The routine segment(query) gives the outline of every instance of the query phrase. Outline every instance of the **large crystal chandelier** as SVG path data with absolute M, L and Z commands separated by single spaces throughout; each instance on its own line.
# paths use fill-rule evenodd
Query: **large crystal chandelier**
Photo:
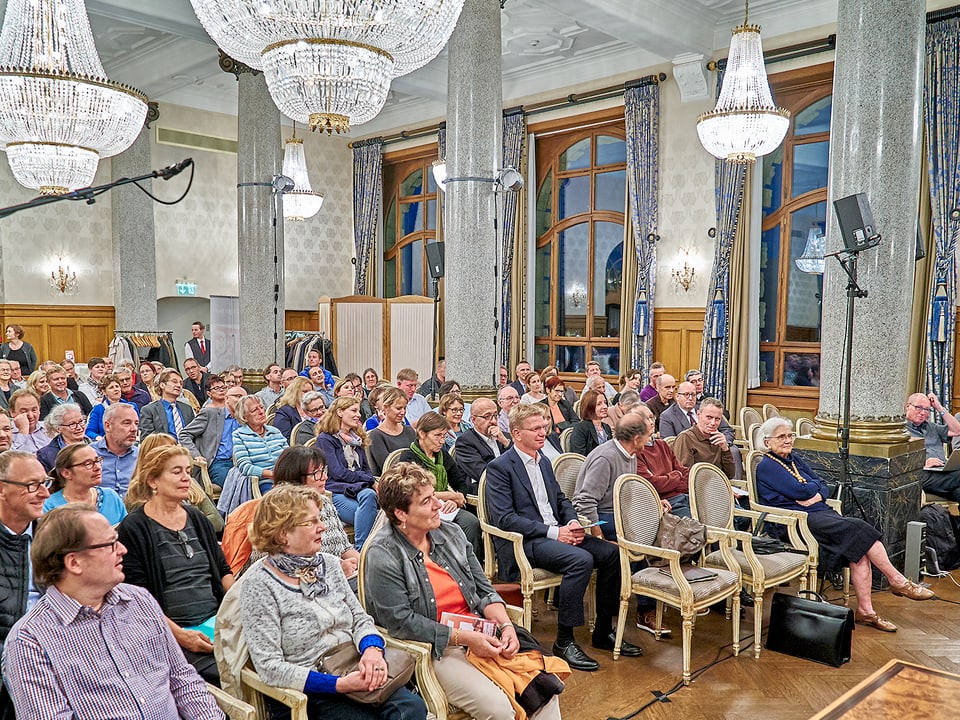
M 43 194 L 62 194 L 91 184 L 100 158 L 116 155 L 130 146 L 141 131 L 147 111 L 147 98 L 134 89 L 107 79 L 97 52 L 82 0 L 8 0 L 0 41 L 0 145 L 6 152 L 11 169 L 18 182 Z
M 459 17 L 464 0 L 190 0 L 203 27 L 223 51 L 235 59 L 263 71 L 271 96 L 283 114 L 316 130 L 341 133 L 376 116 L 385 103 L 391 80 L 420 68 L 435 57 L 445 45 Z
M 324 198 L 323 194 L 312 189 L 307 171 L 303 143 L 302 139 L 296 137 L 295 125 L 293 136 L 285 141 L 283 164 L 282 174 L 292 179 L 294 183 L 294 189 L 283 193 L 283 213 L 285 220 L 302 221 L 315 215 L 321 209 Z
M 729 56 L 718 101 L 714 110 L 702 114 L 698 119 L 697 131 L 701 142 L 705 149 L 717 158 L 752 163 L 756 157 L 768 154 L 780 145 L 788 129 L 790 112 L 774 105 L 765 70 L 759 25 L 748 25 L 749 6 L 747 1 L 744 24 L 733 29 Z

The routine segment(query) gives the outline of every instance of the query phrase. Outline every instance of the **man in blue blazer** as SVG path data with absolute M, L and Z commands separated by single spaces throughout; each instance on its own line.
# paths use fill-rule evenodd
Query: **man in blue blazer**
M 550 427 L 549 409 L 541 403 L 516 405 L 510 412 L 510 428 L 514 446 L 488 465 L 485 495 L 490 522 L 503 530 L 518 532 L 524 536 L 524 550 L 533 566 L 561 574 L 563 578 L 558 593 L 558 634 L 552 651 L 578 670 L 593 671 L 600 667 L 574 640 L 574 629 L 584 624 L 584 596 L 593 570 L 597 571 L 596 595 L 597 617 L 592 642 L 594 648 L 612 650 L 614 646 L 613 619 L 618 611 L 620 579 L 619 557 L 616 546 L 586 533 L 570 500 L 564 496 L 556 480 L 549 461 L 540 454 Z M 495 539 L 498 561 L 503 573 L 516 578 L 517 570 L 512 559 L 512 546 L 504 540 Z M 640 656 L 643 650 L 625 641 L 620 649 L 623 656 Z

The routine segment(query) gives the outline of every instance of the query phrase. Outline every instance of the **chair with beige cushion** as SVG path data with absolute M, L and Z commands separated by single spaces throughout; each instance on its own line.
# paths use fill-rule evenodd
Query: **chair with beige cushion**
M 707 543 L 719 542 L 723 567 L 712 569 L 716 576 L 710 579 L 692 583 L 684 577 L 680 551 L 659 547 L 656 543 L 664 510 L 657 492 L 644 478 L 634 474 L 624 474 L 617 479 L 614 490 L 614 506 L 621 571 L 621 591 L 613 659 L 619 658 L 625 628 L 630 598 L 634 593 L 656 599 L 656 627 L 662 627 L 663 604 L 679 609 L 682 619 L 682 677 L 684 686 L 691 683 L 691 647 L 694 622 L 697 612 L 728 598 L 732 598 L 732 646 L 734 655 L 739 655 L 741 570 L 732 553 L 733 539 L 729 533 L 707 527 Z M 645 559 L 652 562 L 665 561 L 666 568 L 649 567 L 631 573 L 631 563 Z
M 805 545 L 796 547 L 799 553 L 786 552 L 761 555 L 754 554 L 749 533 L 734 531 L 734 517 L 748 517 L 755 523 L 762 513 L 752 510 L 743 510 L 736 506 L 729 479 L 714 464 L 695 463 L 690 470 L 689 483 L 690 508 L 694 519 L 710 527 L 725 531 L 740 542 L 741 548 L 731 551 L 741 570 L 743 584 L 750 586 L 754 602 L 754 656 L 760 657 L 763 610 L 763 596 L 766 589 L 796 579 L 800 579 L 800 589 L 805 591 L 809 567 L 809 557 Z M 797 518 L 769 514 L 764 517 L 764 523 L 775 523 L 789 527 L 797 524 Z M 726 567 L 720 552 L 710 552 L 704 559 L 703 564 L 709 567 Z
M 576 483 L 580 472 L 586 459 L 584 456 L 577 453 L 565 452 L 554 459 L 552 465 L 554 474 L 562 492 L 568 499 L 572 500 L 576 487 Z

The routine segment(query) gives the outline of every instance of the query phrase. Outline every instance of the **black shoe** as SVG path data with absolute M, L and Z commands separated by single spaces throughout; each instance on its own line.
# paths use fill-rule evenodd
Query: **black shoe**
M 741 607 L 748 608 L 752 608 L 755 604 L 753 596 L 749 594 L 746 590 L 742 589 L 740 593 L 740 601 Z
M 612 632 L 607 635 L 602 637 L 594 636 L 592 643 L 592 647 L 602 650 L 613 651 L 615 646 L 615 632 Z M 621 643 L 620 655 L 627 657 L 638 657 L 643 654 L 643 650 L 638 646 L 632 644 L 624 640 Z
M 554 643 L 553 648 L 553 653 L 558 657 L 566 661 L 571 668 L 582 671 L 595 671 L 599 669 L 599 664 L 585 653 L 574 641 L 563 647 Z

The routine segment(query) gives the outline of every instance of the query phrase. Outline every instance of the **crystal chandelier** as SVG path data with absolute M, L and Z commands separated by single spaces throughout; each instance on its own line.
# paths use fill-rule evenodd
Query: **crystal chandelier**
M 6 151 L 11 170 L 19 183 L 48 195 L 59 194 L 91 185 L 100 159 L 116 155 L 130 146 L 141 131 L 147 112 L 147 98 L 134 89 L 107 79 L 95 47 L 83 0 L 8 0 L 0 41 L 0 146 Z
M 79 288 L 76 273 L 71 271 L 69 265 L 64 265 L 62 257 L 58 257 L 56 270 L 51 272 L 49 283 L 50 294 L 75 295 L 79 294 Z
M 756 157 L 768 154 L 780 145 L 788 129 L 790 112 L 774 105 L 765 70 L 759 26 L 748 24 L 749 5 L 747 1 L 744 24 L 733 29 L 729 57 L 718 101 L 714 110 L 699 115 L 697 129 L 699 137 L 705 149 L 717 158 L 752 164 Z
M 282 174 L 292 179 L 294 183 L 294 189 L 283 193 L 283 213 L 285 220 L 302 221 L 315 215 L 322 207 L 324 195 L 312 189 L 307 171 L 303 143 L 302 139 L 296 137 L 295 125 L 293 136 L 285 142 Z
M 825 237 L 819 226 L 814 226 L 809 229 L 805 246 L 802 255 L 795 260 L 796 267 L 802 272 L 812 274 L 823 274 L 824 270 Z
M 202 26 L 223 51 L 235 59 L 263 71 L 271 96 L 283 114 L 316 130 L 341 133 L 376 116 L 384 105 L 391 80 L 420 68 L 435 57 L 445 45 L 459 17 L 464 0 L 190 0 Z

